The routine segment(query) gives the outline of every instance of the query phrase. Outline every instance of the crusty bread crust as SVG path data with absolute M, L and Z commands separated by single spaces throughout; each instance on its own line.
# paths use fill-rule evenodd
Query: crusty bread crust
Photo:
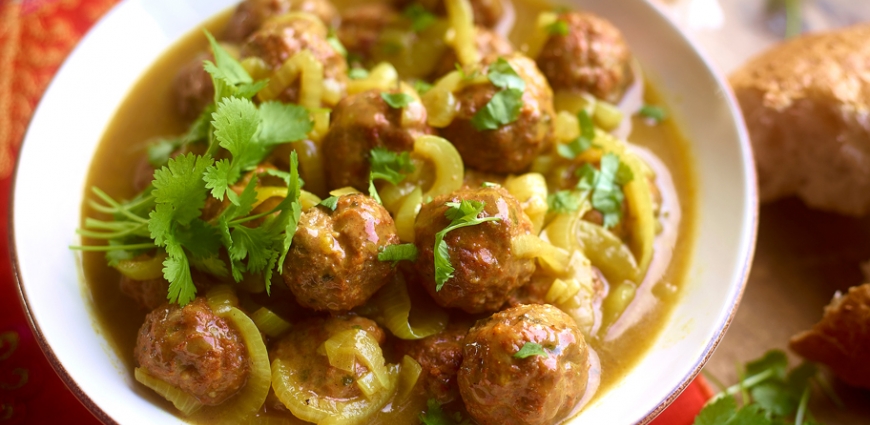
M 761 201 L 768 201 L 791 195 L 798 195 L 808 206 L 851 215 L 863 215 L 870 212 L 870 25 L 864 24 L 829 33 L 806 36 L 779 45 L 751 60 L 729 78 L 743 111 L 752 141 L 758 170 Z
M 792 350 L 809 360 L 826 364 L 838 377 L 851 386 L 870 388 L 870 325 L 870 283 L 851 288 L 845 296 L 838 294 L 826 308 L 822 320 L 811 329 L 793 337 L 789 343 Z

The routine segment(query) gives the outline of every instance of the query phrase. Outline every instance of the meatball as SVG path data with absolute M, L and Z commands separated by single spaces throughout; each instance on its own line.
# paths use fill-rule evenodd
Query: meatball
M 332 120 L 329 130 L 322 141 L 324 154 L 332 163 L 327 169 L 327 182 L 330 188 L 351 186 L 363 191 L 368 188 L 370 169 L 369 158 L 372 148 L 381 147 L 397 152 L 413 150 L 414 139 L 420 135 L 432 133 L 432 129 L 428 126 L 425 108 L 419 101 L 410 102 L 405 108 L 393 108 L 386 103 L 379 90 L 372 90 L 348 96 L 340 101 L 332 113 Z M 409 109 L 407 116 L 415 117 L 412 121 L 403 123 L 402 119 L 405 109 Z
M 407 355 L 415 359 L 423 367 L 420 379 L 428 396 L 437 399 L 442 405 L 459 398 L 458 386 L 456 382 L 456 378 L 462 359 L 463 343 L 471 323 L 459 321 L 450 323 L 446 329 L 440 333 L 419 340 L 407 341 L 398 341 L 396 345 L 399 355 Z
M 175 304 L 166 304 L 148 314 L 138 334 L 134 355 L 139 365 L 152 375 L 190 394 L 206 405 L 217 405 L 234 395 L 246 382 L 250 373 L 250 358 L 241 336 L 227 321 L 213 312 L 204 299 L 199 297 L 182 308 Z
M 264 61 L 267 67 L 273 70 L 280 68 L 285 61 L 300 51 L 307 50 L 323 65 L 324 85 L 337 85 L 343 87 L 347 80 L 347 64 L 343 55 L 332 46 L 327 39 L 327 28 L 310 15 L 302 15 L 267 23 L 252 35 L 242 47 L 241 52 L 242 57 L 258 57 Z M 294 83 L 277 98 L 286 103 L 297 103 L 299 99 L 299 79 Z
M 148 311 L 154 310 L 166 302 L 169 287 L 169 283 L 166 279 L 162 278 L 143 280 L 135 280 L 123 275 L 120 280 L 120 288 L 121 292 L 133 299 L 139 306 Z
M 172 92 L 176 111 L 185 120 L 191 121 L 197 118 L 205 108 L 209 104 L 214 100 L 214 89 L 211 77 L 205 70 L 203 62 L 207 60 L 214 62 L 214 58 L 210 53 L 202 52 L 189 61 L 179 70 L 174 79 Z
M 514 52 L 514 48 L 509 41 L 499 34 L 483 27 L 477 26 L 475 34 L 475 45 L 481 57 L 494 56 L 505 56 Z M 459 61 L 454 50 L 450 48 L 440 61 L 431 75 L 432 79 L 437 79 L 456 69 L 456 65 Z
M 466 335 L 462 364 L 458 373 L 459 390 L 469 413 L 480 425 L 549 425 L 560 421 L 570 414 L 585 392 L 589 368 L 587 344 L 572 318 L 553 306 L 535 304 L 518 306 L 500 312 L 477 323 Z M 527 343 L 543 350 L 544 354 L 533 354 L 518 359 L 517 354 Z
M 312 14 L 329 26 L 337 16 L 336 8 L 327 0 L 245 0 L 237 7 L 224 30 L 223 38 L 228 41 L 241 43 L 264 23 L 268 18 L 292 12 L 306 12 Z
M 313 207 L 303 212 L 284 265 L 283 279 L 302 306 L 315 310 L 337 312 L 347 311 L 364 303 L 379 289 L 394 276 L 395 271 L 389 262 L 378 261 L 379 250 L 388 245 L 400 243 L 394 222 L 388 211 L 373 199 L 361 194 L 352 194 L 339 197 L 334 211 L 324 206 Z
M 504 5 L 502 0 L 470 0 L 474 18 L 474 23 L 487 28 L 491 28 L 496 26 L 504 15 Z M 444 0 L 415 0 L 413 1 L 403 0 L 399 2 L 404 6 L 416 3 L 437 15 L 444 16 L 447 14 L 446 6 Z
M 422 284 L 439 305 L 450 308 L 459 308 L 469 313 L 496 312 L 507 300 L 510 292 L 528 282 L 536 268 L 533 259 L 515 257 L 512 253 L 512 240 L 517 236 L 531 233 L 532 223 L 524 214 L 518 201 L 502 187 L 461 188 L 450 194 L 444 195 L 423 206 L 415 221 L 415 241 L 419 254 L 416 266 Z M 460 202 L 464 200 L 477 201 L 485 204 L 480 217 L 500 217 L 499 221 L 491 221 L 452 230 L 444 236 L 449 260 L 455 270 L 452 277 L 446 281 L 440 291 L 436 289 L 434 255 L 435 235 L 449 225 L 451 220 L 444 215 L 449 209 L 448 202 Z
M 557 18 L 568 26 L 566 35 L 555 34 L 550 37 L 537 57 L 537 64 L 555 91 L 582 91 L 612 103 L 617 103 L 633 80 L 633 74 L 630 63 L 631 54 L 620 31 L 608 21 L 592 14 L 579 12 L 565 12 Z
M 553 95 L 549 85 L 532 60 L 518 53 L 504 58 L 525 82 L 526 86 L 521 99 L 521 105 L 517 119 L 494 130 L 477 130 L 472 123 L 472 119 L 478 111 L 484 109 L 491 99 L 501 89 L 490 83 L 472 84 L 462 88 L 454 94 L 457 104 L 457 114 L 451 123 L 441 130 L 441 136 L 452 142 L 459 152 L 466 166 L 483 171 L 499 173 L 520 173 L 527 169 L 538 154 L 552 144 L 555 113 L 553 107 Z M 483 62 L 484 67 L 494 63 L 499 57 L 489 56 Z
M 367 332 L 382 345 L 385 340 L 385 334 L 372 320 L 356 316 L 335 316 L 337 317 L 308 319 L 297 324 L 271 347 L 270 360 L 280 359 L 286 362 L 295 370 L 305 371 L 303 378 L 304 391 L 321 398 L 341 400 L 346 400 L 360 397 L 362 394 L 357 385 L 352 385 L 354 379 L 368 373 L 368 369 L 360 363 L 356 363 L 355 376 L 349 376 L 349 372 L 341 370 L 330 365 L 327 356 L 318 354 L 317 349 L 333 335 L 346 330 L 361 329 Z
M 377 2 L 357 5 L 344 10 L 341 16 L 341 23 L 337 30 L 336 35 L 349 53 L 363 59 L 369 58 L 381 35 L 383 29 L 395 23 L 399 18 L 398 12 L 389 4 Z

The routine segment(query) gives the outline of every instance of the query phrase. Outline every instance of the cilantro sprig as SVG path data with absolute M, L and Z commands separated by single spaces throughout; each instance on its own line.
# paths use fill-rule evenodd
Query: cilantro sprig
M 444 238 L 448 232 L 464 227 L 474 226 L 483 223 L 493 221 L 500 221 L 501 217 L 478 217 L 483 211 L 485 206 L 485 202 L 473 200 L 462 200 L 459 202 L 448 202 L 445 204 L 448 208 L 445 212 L 445 217 L 451 220 L 450 224 L 440 231 L 435 234 L 434 256 L 436 291 L 440 291 L 445 283 L 452 278 L 455 270 L 450 261 L 448 245 L 444 240 Z
M 586 201 L 590 202 L 592 207 L 603 215 L 603 223 L 605 228 L 611 228 L 617 225 L 622 219 L 622 208 L 625 198 L 622 187 L 634 179 L 631 169 L 624 163 L 619 160 L 618 156 L 612 153 L 607 153 L 602 156 L 598 170 L 589 164 L 584 164 L 576 173 L 579 179 L 575 189 L 559 191 L 548 196 L 548 204 L 550 211 L 558 213 L 565 213 L 579 210 Z
M 372 179 L 382 179 L 388 181 L 396 186 L 405 179 L 407 174 L 416 170 L 411 160 L 409 151 L 399 153 L 394 152 L 382 147 L 377 147 L 370 150 L 369 159 Z
M 416 261 L 418 255 L 418 251 L 416 247 L 413 243 L 408 243 L 404 244 L 400 244 L 388 245 L 382 248 L 381 249 L 378 254 L 378 260 L 384 262 L 391 262 L 394 267 L 399 261 L 408 261 L 412 262 Z
M 558 145 L 557 150 L 560 156 L 569 159 L 574 159 L 581 154 L 593 146 L 593 141 L 595 138 L 595 128 L 592 119 L 585 110 L 581 109 L 577 115 L 579 124 L 580 134 L 579 136 L 567 144 L 562 144 Z
M 497 129 L 513 122 L 518 118 L 522 105 L 522 96 L 526 86 L 525 82 L 504 58 L 499 58 L 488 67 L 487 77 L 492 84 L 501 90 L 495 93 L 488 103 L 482 109 L 478 110 L 472 118 L 471 123 L 476 130 L 480 131 Z
M 809 410 L 808 404 L 811 387 L 814 382 L 824 390 L 827 388 L 813 363 L 804 363 L 789 371 L 787 358 L 784 352 L 772 349 L 760 358 L 746 364 L 740 371 L 740 382 L 732 387 L 725 388 L 707 404 L 695 419 L 694 425 L 741 425 L 745 424 L 772 425 L 818 425 Z M 832 396 L 835 403 L 840 400 Z M 739 394 L 741 405 L 737 404 Z M 719 382 L 711 377 L 711 381 Z

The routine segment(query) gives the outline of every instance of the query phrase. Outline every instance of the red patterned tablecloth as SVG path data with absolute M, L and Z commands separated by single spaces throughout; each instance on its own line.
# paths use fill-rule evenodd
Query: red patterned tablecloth
M 0 223 L 8 223 L 8 201 L 15 158 L 28 123 L 42 93 L 64 59 L 82 36 L 117 0 L 0 0 Z M 0 224 L 0 425 L 23 424 L 99 424 L 67 389 L 52 369 L 36 343 L 19 300 L 9 256 L 8 227 Z M 689 425 L 711 393 L 708 385 L 700 379 L 687 388 L 678 400 L 655 421 L 653 425 Z

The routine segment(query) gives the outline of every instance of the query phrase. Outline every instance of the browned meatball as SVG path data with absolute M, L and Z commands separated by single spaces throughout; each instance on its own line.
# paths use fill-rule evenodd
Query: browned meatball
M 207 105 L 214 101 L 214 89 L 211 77 L 204 69 L 204 60 L 215 61 L 210 53 L 202 52 L 185 64 L 178 72 L 173 81 L 173 93 L 176 111 L 180 116 L 189 121 L 197 118 Z
M 166 304 L 148 314 L 139 332 L 134 354 L 139 365 L 152 375 L 190 394 L 206 405 L 217 405 L 232 396 L 246 384 L 250 371 L 250 358 L 241 336 L 227 321 L 214 313 L 203 298 L 197 298 L 183 308 L 175 304 Z
M 504 57 L 525 82 L 526 87 L 521 99 L 522 104 L 517 119 L 494 130 L 477 130 L 472 123 L 472 119 L 478 111 L 483 109 L 500 89 L 489 82 L 465 86 L 455 94 L 457 104 L 457 114 L 451 123 L 441 130 L 441 135 L 455 145 L 466 165 L 479 170 L 500 173 L 520 173 L 527 169 L 538 154 L 553 143 L 553 124 L 555 113 L 553 107 L 553 96 L 549 85 L 532 60 L 519 54 Z M 495 62 L 498 58 L 491 55 L 482 62 L 487 66 Z
M 458 374 L 459 389 L 469 414 L 481 425 L 550 425 L 564 419 L 573 409 L 585 392 L 588 374 L 588 348 L 581 333 L 570 316 L 550 305 L 535 304 L 518 306 L 505 310 L 477 323 L 466 335 L 462 364 Z M 517 359 L 516 354 L 527 344 L 537 344 L 546 353 Z
M 357 385 L 352 385 L 355 379 L 368 373 L 368 369 L 358 361 L 356 365 L 356 370 L 354 374 L 341 370 L 330 365 L 327 356 L 317 353 L 318 348 L 330 337 L 342 331 L 353 329 L 361 329 L 367 332 L 382 345 L 385 340 L 385 334 L 372 320 L 356 316 L 335 316 L 337 317 L 309 319 L 294 325 L 291 330 L 273 345 L 270 351 L 270 360 L 280 359 L 288 363 L 291 368 L 306 372 L 298 374 L 302 379 L 303 390 L 319 398 L 345 400 L 356 398 L 362 395 Z
M 123 275 L 120 280 L 120 288 L 121 292 L 133 299 L 139 306 L 148 311 L 153 310 L 165 303 L 167 298 L 169 283 L 166 279 L 162 278 L 143 280 L 135 280 Z
M 504 15 L 504 6 L 502 0 L 470 0 L 474 18 L 474 24 L 489 28 L 496 26 Z M 415 3 L 419 4 L 439 16 L 446 16 L 447 12 L 444 0 L 401 0 L 399 3 L 404 6 L 407 6 Z
M 450 194 L 441 196 L 423 206 L 415 221 L 415 241 L 419 254 L 416 266 L 422 284 L 439 305 L 452 308 L 459 308 L 469 313 L 476 313 L 496 311 L 505 303 L 510 292 L 528 282 L 535 269 L 534 260 L 515 257 L 512 252 L 512 240 L 517 236 L 530 233 L 533 225 L 524 214 L 518 201 L 502 187 L 486 187 L 460 189 Z M 480 217 L 500 217 L 499 221 L 491 221 L 449 231 L 443 239 L 447 244 L 450 263 L 455 270 L 452 278 L 446 281 L 440 291 L 436 290 L 434 255 L 435 235 L 452 222 L 445 215 L 449 202 L 458 202 L 470 200 L 486 203 Z
M 386 3 L 375 2 L 375 3 L 360 4 L 349 8 L 341 13 L 341 23 L 337 30 L 336 35 L 349 53 L 363 59 L 369 58 L 381 35 L 383 29 L 397 22 L 400 14 L 390 5 Z
M 327 0 L 244 0 L 236 9 L 224 30 L 223 38 L 228 41 L 240 43 L 256 30 L 269 18 L 291 12 L 305 12 L 310 13 L 322 20 L 326 25 L 330 25 L 335 19 L 337 15 L 336 8 Z
M 364 303 L 394 275 L 395 271 L 389 262 L 382 262 L 377 259 L 379 250 L 388 245 L 399 243 L 394 222 L 388 211 L 370 197 L 360 194 L 340 196 L 334 211 L 324 206 L 317 206 L 303 212 L 284 266 L 283 279 L 302 306 L 316 310 L 338 312 L 347 311 Z
M 422 367 L 422 373 L 420 379 L 428 396 L 437 399 L 442 405 L 459 398 L 458 386 L 456 382 L 456 377 L 462 361 L 463 342 L 471 323 L 463 321 L 451 321 L 447 328 L 440 333 L 419 340 L 407 341 L 401 340 L 397 342 L 396 349 L 400 355 L 407 355 L 415 359 Z
M 505 56 L 515 52 L 512 44 L 506 39 L 497 33 L 483 27 L 477 26 L 475 36 L 475 44 L 481 57 L 496 56 Z M 454 49 L 449 49 L 436 67 L 431 76 L 432 79 L 437 79 L 456 69 L 456 64 L 459 62 Z
M 363 190 L 368 188 L 370 169 L 370 151 L 378 146 L 396 152 L 413 151 L 414 139 L 420 135 L 433 133 L 426 121 L 426 110 L 419 101 L 412 102 L 403 108 L 393 108 L 384 101 L 379 90 L 373 90 L 346 97 L 339 102 L 333 112 L 330 127 L 322 142 L 324 155 L 330 162 L 326 172 L 328 186 L 333 189 L 348 186 Z M 404 108 L 414 109 L 412 115 L 419 119 L 403 124 L 402 119 Z
M 258 57 L 264 61 L 268 67 L 274 70 L 282 66 L 285 61 L 300 51 L 307 50 L 311 52 L 315 59 L 323 65 L 323 74 L 324 82 L 345 86 L 347 79 L 347 64 L 345 58 L 328 42 L 326 28 L 310 16 L 299 16 L 267 23 L 247 39 L 241 50 L 242 58 L 254 56 Z M 296 103 L 299 97 L 299 79 L 293 83 L 277 98 L 283 102 Z
M 575 12 L 567 12 L 560 15 L 558 19 L 567 25 L 567 35 L 552 34 L 537 57 L 537 64 L 555 91 L 582 91 L 612 103 L 617 103 L 621 98 L 625 90 L 633 81 L 633 75 L 630 64 L 631 54 L 621 32 L 607 20 L 589 13 Z

